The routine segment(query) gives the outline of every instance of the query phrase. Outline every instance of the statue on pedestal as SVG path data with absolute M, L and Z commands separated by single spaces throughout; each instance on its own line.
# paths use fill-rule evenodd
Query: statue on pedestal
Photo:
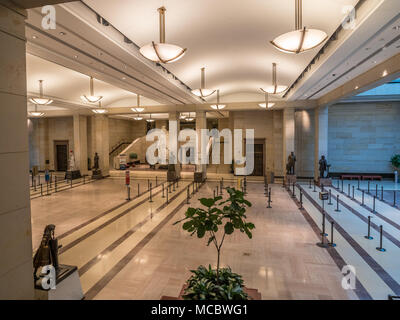
M 97 170 L 99 169 L 99 157 L 97 152 L 96 151 L 94 158 L 94 169 Z
M 94 161 L 94 170 L 92 172 L 92 178 L 95 179 L 99 179 L 103 178 L 103 176 L 101 170 L 99 168 L 99 156 L 97 152 L 95 152 Z
M 289 175 L 294 175 L 295 173 L 295 169 L 296 155 L 295 157 L 294 152 L 290 152 L 292 153 L 288 156 L 288 159 L 286 167 L 286 173 Z
M 327 161 L 324 155 L 322 155 L 320 160 L 319 161 L 319 166 L 320 178 L 324 178 L 325 174 L 325 171 L 327 171 L 328 167 Z

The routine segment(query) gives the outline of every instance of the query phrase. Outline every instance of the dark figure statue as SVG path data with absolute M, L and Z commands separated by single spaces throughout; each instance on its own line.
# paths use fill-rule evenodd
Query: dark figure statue
M 290 152 L 292 153 L 289 155 L 286 167 L 286 173 L 292 175 L 296 174 L 295 173 L 295 169 L 296 155 L 295 157 L 294 152 Z
M 324 174 L 326 170 L 327 172 L 328 167 L 327 160 L 326 160 L 324 155 L 322 155 L 320 160 L 319 161 L 319 166 L 320 178 L 324 178 Z
M 94 169 L 97 170 L 99 169 L 99 157 L 97 152 L 96 151 L 94 158 Z
M 46 225 L 43 236 L 41 242 L 40 246 L 36 252 L 33 259 L 34 277 L 35 281 L 38 280 L 37 273 L 38 269 L 44 266 L 48 265 L 52 265 L 57 271 L 59 267 L 58 254 L 58 250 L 59 248 L 58 243 L 58 239 L 54 235 L 55 229 L 55 225 Z

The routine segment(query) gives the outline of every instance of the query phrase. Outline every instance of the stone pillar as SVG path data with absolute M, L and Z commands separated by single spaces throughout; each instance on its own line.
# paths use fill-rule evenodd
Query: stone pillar
M 179 113 L 174 111 L 175 112 L 169 112 L 169 131 L 167 145 L 168 143 L 168 150 L 170 151 L 175 150 L 173 156 L 177 157 L 176 158 L 176 162 L 175 167 L 176 177 L 180 178 L 181 176 L 181 164 L 180 164 L 178 159 L 179 145 L 178 138 L 180 130 L 180 124 Z M 172 155 L 173 154 L 168 154 L 168 160 Z M 176 123 L 176 126 L 173 124 Z
M 283 110 L 272 110 L 273 118 L 273 139 L 274 157 L 273 168 L 275 176 L 284 176 L 284 173 L 282 165 L 283 151 L 282 145 L 283 145 Z
M 103 176 L 108 176 L 109 174 L 110 163 L 109 154 L 109 118 L 105 115 L 98 114 L 93 117 L 92 126 L 92 149 L 93 154 L 89 156 L 94 159 L 94 153 L 97 152 L 99 156 L 99 168 L 102 172 Z
M 288 157 L 290 153 L 295 151 L 295 108 L 285 108 L 283 111 L 283 167 L 284 174 L 286 174 L 286 166 Z M 297 171 L 294 172 L 297 174 Z
M 323 154 L 329 163 L 328 152 L 328 121 L 329 119 L 328 114 L 329 108 L 326 106 L 321 106 L 315 109 L 315 132 L 314 139 L 315 137 L 314 150 L 314 179 L 318 181 L 319 173 L 319 160 Z
M 87 158 L 88 160 L 87 131 L 87 116 L 77 114 L 73 114 L 73 122 L 74 144 L 74 152 L 77 169 L 80 170 L 81 174 L 83 175 L 88 173 L 88 163 Z
M 203 129 L 207 129 L 206 112 L 204 111 L 197 111 L 196 114 L 196 131 L 198 142 L 198 152 L 199 164 L 201 160 L 201 154 L 202 146 L 203 144 L 207 145 L 208 141 L 208 139 L 204 141 L 201 138 L 201 130 Z M 207 166 L 206 164 L 200 164 L 196 166 L 196 171 L 201 172 L 203 172 L 205 178 L 206 174 Z
M 29 187 L 28 181 L 29 167 L 28 133 L 27 120 L 25 31 L 25 25 L 26 11 L 1 3 L 0 6 L 0 65 L 0 190 L 0 299 L 33 299 L 34 294 L 32 256 L 32 240 Z

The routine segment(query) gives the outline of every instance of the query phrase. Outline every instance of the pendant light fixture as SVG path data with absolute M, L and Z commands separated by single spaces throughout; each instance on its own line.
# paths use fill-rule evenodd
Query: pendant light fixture
M 93 77 L 90 77 L 90 94 L 89 96 L 83 95 L 82 94 L 81 98 L 84 102 L 93 104 L 99 102 L 104 97 L 100 96 L 95 96 L 94 93 L 94 81 Z
M 217 90 L 209 89 L 205 88 L 205 67 L 201 68 L 201 85 L 200 89 L 196 89 L 192 90 L 192 93 L 199 97 L 205 98 L 213 94 Z
M 193 122 L 194 121 L 194 117 L 190 114 L 192 113 L 190 111 L 189 114 L 187 118 L 186 119 L 187 122 Z
M 30 98 L 29 101 L 36 105 L 48 105 L 52 103 L 53 101 L 53 100 L 46 98 L 44 98 L 43 93 L 43 81 L 45 80 L 39 80 L 39 97 L 34 98 Z
M 288 87 L 286 86 L 281 85 L 277 85 L 277 67 L 276 63 L 273 63 L 272 66 L 273 66 L 272 77 L 272 85 L 265 88 L 260 88 L 264 93 L 273 94 L 278 94 L 282 93 L 287 90 Z
M 183 113 L 180 113 L 179 119 L 181 120 L 185 120 L 187 116 Z
M 213 105 L 211 105 L 211 108 L 215 110 L 220 110 L 224 109 L 226 105 L 220 104 L 219 93 L 220 90 L 217 90 L 217 104 Z
M 150 113 L 150 118 L 146 119 L 147 122 L 151 123 L 155 121 L 156 120 L 152 119 L 152 115 Z
M 30 112 L 29 113 L 30 116 L 35 117 L 40 117 L 44 115 L 44 113 L 37 110 L 37 106 L 35 103 L 35 110 Z
M 142 107 L 140 107 L 140 95 L 137 95 L 137 107 L 135 107 L 131 108 L 132 111 L 136 113 L 139 113 L 144 111 L 144 108 Z
M 269 103 L 269 100 L 268 93 L 265 93 L 265 103 L 261 103 L 258 105 L 262 108 L 270 108 L 274 106 L 276 104 L 274 103 Z
M 183 49 L 177 45 L 169 44 L 165 43 L 165 17 L 166 7 L 161 7 L 157 9 L 159 13 L 160 35 L 160 43 L 155 43 L 154 41 L 140 48 L 140 53 L 146 58 L 152 61 L 165 64 L 174 62 L 178 60 L 183 57 L 187 49 Z
M 318 46 L 324 42 L 328 37 L 324 31 L 316 29 L 308 29 L 302 26 L 302 0 L 295 0 L 295 31 L 292 31 L 279 36 L 270 42 L 275 48 L 286 53 L 292 53 L 296 54 L 304 52 L 312 49 Z
M 139 121 L 143 120 L 143 117 L 138 114 L 133 118 L 135 121 Z
M 92 113 L 93 112 L 97 114 L 104 114 L 108 112 L 107 110 L 101 107 L 101 101 L 99 101 L 99 107 L 95 109 L 92 109 Z

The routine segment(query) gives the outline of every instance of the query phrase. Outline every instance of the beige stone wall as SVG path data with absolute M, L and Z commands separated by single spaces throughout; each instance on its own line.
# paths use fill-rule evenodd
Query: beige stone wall
M 312 177 L 314 174 L 314 152 L 315 120 L 315 114 L 314 110 L 298 110 L 295 114 L 295 154 L 297 159 L 296 166 L 296 172 L 297 176 L 304 177 Z
M 362 172 L 391 173 L 393 171 L 389 162 L 391 156 L 396 153 L 400 153 L 400 102 L 383 102 L 381 103 L 364 103 L 342 104 L 334 105 L 329 108 L 329 157 L 328 162 L 332 164 L 331 172 Z

